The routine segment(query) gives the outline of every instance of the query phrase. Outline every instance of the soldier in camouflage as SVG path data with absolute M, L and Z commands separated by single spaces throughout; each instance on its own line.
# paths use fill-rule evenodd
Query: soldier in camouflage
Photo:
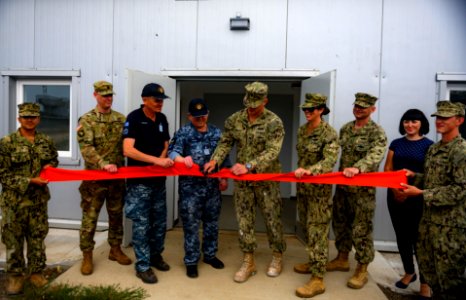
M 466 292 L 466 247 L 466 140 L 461 137 L 459 129 L 465 118 L 465 106 L 460 102 L 441 101 L 437 102 L 437 112 L 431 115 L 436 117 L 436 123 L 437 132 L 441 134 L 441 141 L 431 146 L 428 151 L 425 160 L 425 174 L 418 174 L 408 171 L 406 175 L 411 176 L 415 175 L 417 181 L 423 181 L 425 186 L 421 189 L 411 185 L 402 184 L 406 189 L 400 191 L 407 196 L 423 195 L 424 200 L 423 213 L 419 227 L 419 237 L 417 248 L 420 271 L 432 289 L 434 299 L 442 299 L 455 300 L 464 299 Z
M 230 169 L 235 176 L 250 173 L 279 173 L 281 168 L 278 158 L 281 149 L 284 136 L 284 129 L 282 121 L 277 115 L 265 108 L 268 101 L 268 86 L 260 81 L 245 85 L 246 94 L 243 101 L 246 108 L 235 113 L 226 120 L 222 137 L 209 163 L 203 168 L 207 172 L 212 172 L 217 166 L 223 162 L 232 148 L 236 144 L 237 151 L 236 164 Z M 235 181 L 234 199 L 235 203 L 237 220 L 239 225 L 239 235 L 240 247 L 244 254 L 242 266 L 233 278 L 237 282 L 243 282 L 256 273 L 253 253 L 257 246 L 254 232 L 256 211 L 256 204 L 260 208 L 266 224 L 269 245 L 273 252 L 273 256 L 267 271 L 267 276 L 276 277 L 282 272 L 282 254 L 286 249 L 286 244 L 283 238 L 283 226 L 281 216 L 283 207 L 278 182 L 264 181 L 257 182 L 249 181 Z
M 198 271 L 197 264 L 200 258 L 200 251 L 199 230 L 201 221 L 203 226 L 203 240 L 202 245 L 203 261 L 217 269 L 225 268 L 223 262 L 216 257 L 218 246 L 218 223 L 221 207 L 221 192 L 229 186 L 226 179 L 179 176 L 179 208 L 184 234 L 185 263 L 188 277 L 193 278 L 198 277 Z M 178 130 L 171 141 L 169 147 L 169 157 L 175 161 L 183 163 L 189 168 L 196 164 L 202 167 L 205 163 L 209 162 L 212 154 L 216 147 L 221 136 L 221 131 L 216 126 L 207 123 L 209 114 L 208 108 L 204 100 L 199 98 L 190 100 L 188 118 L 190 122 Z
M 42 273 L 46 266 L 46 257 L 44 241 L 48 232 L 48 216 L 47 203 L 50 198 L 48 186 L 48 181 L 40 177 L 40 172 L 45 168 L 58 166 L 58 154 L 53 142 L 48 136 L 35 130 L 40 122 L 40 105 L 35 103 L 24 103 L 19 105 L 18 120 L 20 127 L 16 132 L 4 137 L 0 141 L 0 181 L 2 188 L 0 199 L 0 205 L 2 212 L 2 242 L 6 245 L 7 256 L 6 260 L 8 277 L 6 292 L 10 295 L 21 294 L 26 274 L 30 275 L 29 279 L 31 283 L 37 287 L 41 287 L 49 283 Z M 23 250 L 25 241 L 27 246 L 27 270 Z
M 368 282 L 367 265 L 374 260 L 373 227 L 373 220 L 376 202 L 375 194 L 377 190 L 373 187 L 345 186 L 338 185 L 334 196 L 333 207 L 333 227 L 335 234 L 335 244 L 338 251 L 338 256 L 327 264 L 327 271 L 349 271 L 348 254 L 354 245 L 356 253 L 355 258 L 358 264 L 354 274 L 347 282 L 348 287 L 357 289 L 361 288 Z M 365 93 L 356 93 L 353 111 L 356 120 L 346 124 L 341 128 L 339 138 L 342 151 L 339 168 L 345 177 L 353 177 L 360 173 L 373 172 L 377 171 L 387 149 L 387 140 L 384 130 L 369 117 L 376 109 L 374 105 L 378 98 Z
M 164 260 L 161 254 L 163 253 L 167 224 L 167 214 L 165 177 L 153 177 L 149 178 L 127 179 L 127 192 L 125 198 L 125 215 L 132 220 L 132 243 L 136 258 L 135 268 L 137 277 L 141 279 L 144 283 L 153 284 L 159 281 L 150 266 L 162 271 L 167 271 L 171 268 Z M 144 86 L 141 95 L 143 104 L 140 108 L 133 111 L 127 116 L 123 131 L 123 150 L 128 159 L 128 166 L 158 166 L 166 168 L 173 166 L 174 161 L 167 157 L 168 147 L 170 138 L 168 130 L 168 123 L 165 115 L 161 112 L 164 102 L 168 98 L 162 86 L 155 83 L 150 83 Z
M 294 265 L 295 272 L 303 274 L 312 274 L 309 282 L 296 290 L 296 296 L 308 298 L 325 292 L 325 286 L 323 282 L 328 258 L 328 237 L 332 212 L 332 185 L 324 184 L 313 184 L 297 183 L 297 190 L 299 220 L 304 230 L 304 237 L 309 258 L 308 262 Z M 326 104 L 327 97 L 317 93 L 305 94 L 306 100 L 301 107 L 308 122 L 299 128 L 296 147 L 298 155 L 298 167 L 294 172 L 296 177 L 300 178 L 305 175 L 311 176 L 331 172 L 337 161 L 339 148 L 337 131 L 321 118 L 330 112 Z
M 113 101 L 113 85 L 105 81 L 96 81 L 94 85 L 94 96 L 97 103 L 96 107 L 80 117 L 77 132 L 77 137 L 86 170 L 102 170 L 112 173 L 117 172 L 119 167 L 124 166 L 124 160 L 122 148 L 122 133 L 125 116 L 111 108 Z M 120 249 L 123 233 L 123 212 L 125 184 L 123 180 L 104 180 L 100 181 L 83 181 L 79 188 L 81 196 L 82 220 L 80 231 L 80 248 L 83 253 L 83 258 L 81 269 L 82 275 L 90 275 L 93 271 L 92 255 L 95 243 L 94 236 L 100 211 L 105 201 L 109 219 L 108 242 L 111 248 L 108 258 L 123 265 L 131 265 L 131 260 Z

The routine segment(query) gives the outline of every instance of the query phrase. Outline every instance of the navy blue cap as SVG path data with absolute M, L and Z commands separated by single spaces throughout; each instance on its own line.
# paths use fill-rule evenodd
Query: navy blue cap
M 189 113 L 194 117 L 198 117 L 208 115 L 209 111 L 204 99 L 200 98 L 195 98 L 190 101 L 188 111 L 189 109 Z
M 166 95 L 164 90 L 163 87 L 155 83 L 148 83 L 150 84 L 145 85 L 142 91 L 141 96 L 142 97 L 152 97 L 160 99 L 162 99 L 171 98 Z

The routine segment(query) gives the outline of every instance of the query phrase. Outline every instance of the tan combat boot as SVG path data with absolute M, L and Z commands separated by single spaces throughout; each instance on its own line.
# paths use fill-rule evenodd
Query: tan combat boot
M 282 270 L 282 253 L 278 252 L 274 252 L 270 263 L 267 271 L 267 275 L 270 277 L 275 277 L 279 276 Z
M 8 276 L 8 280 L 6 286 L 6 294 L 9 295 L 17 295 L 22 293 L 23 292 L 24 282 L 24 277 L 21 275 L 17 275 L 9 274 Z
M 350 270 L 348 256 L 348 252 L 339 252 L 336 258 L 331 261 L 327 263 L 326 270 L 329 271 L 342 271 L 346 272 Z
M 83 251 L 83 259 L 81 267 L 81 273 L 84 275 L 88 275 L 92 274 L 93 270 L 93 257 L 92 259 L 93 254 L 92 251 Z
M 256 274 L 257 270 L 256 271 L 256 266 L 254 260 L 254 256 L 252 252 L 250 253 L 244 253 L 243 261 L 241 266 L 239 270 L 235 273 L 234 280 L 236 282 L 241 283 L 246 281 L 250 277 Z
M 325 292 L 325 286 L 323 282 L 323 278 L 312 276 L 308 283 L 307 282 L 304 286 L 300 287 L 296 290 L 296 294 L 298 297 L 305 298 L 310 298 L 316 295 L 321 294 Z
M 347 286 L 352 288 L 355 289 L 359 289 L 361 288 L 367 283 L 368 279 L 368 274 L 367 270 L 368 264 L 362 264 L 358 263 L 357 267 L 353 276 L 348 280 L 347 285 Z
M 122 251 L 120 247 L 121 246 L 112 246 L 110 251 L 109 254 L 108 259 L 113 261 L 117 261 L 119 264 L 124 265 L 130 265 L 132 262 L 130 258 L 125 254 Z
M 310 264 L 308 263 L 302 263 L 294 265 L 294 270 L 296 273 L 305 274 L 310 274 Z
M 37 288 L 41 288 L 48 284 L 48 280 L 44 277 L 42 273 L 34 273 L 30 275 L 29 281 Z

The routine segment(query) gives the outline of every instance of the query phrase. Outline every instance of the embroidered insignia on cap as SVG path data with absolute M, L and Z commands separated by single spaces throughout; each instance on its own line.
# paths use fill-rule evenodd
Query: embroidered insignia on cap
M 198 110 L 201 110 L 203 107 L 204 106 L 200 103 L 199 103 L 194 107 Z

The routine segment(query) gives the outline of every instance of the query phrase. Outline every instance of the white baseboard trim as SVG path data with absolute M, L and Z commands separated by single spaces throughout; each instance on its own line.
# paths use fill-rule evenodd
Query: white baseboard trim
M 398 252 L 398 249 L 396 241 L 379 241 L 375 240 L 374 243 L 375 250 L 379 251 L 392 252 Z
M 55 219 L 51 218 L 50 220 L 49 218 L 49 227 L 55 228 L 70 229 L 80 229 L 81 225 L 81 221 L 79 220 L 59 219 Z M 108 230 L 108 222 L 99 222 L 98 221 L 96 230 L 99 231 L 103 231 Z

